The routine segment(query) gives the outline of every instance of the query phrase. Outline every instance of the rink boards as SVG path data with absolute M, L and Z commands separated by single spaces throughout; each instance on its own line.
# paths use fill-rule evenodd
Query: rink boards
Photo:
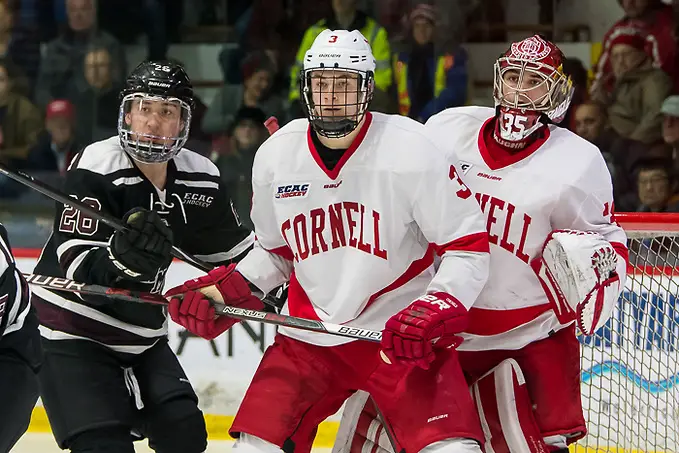
M 679 370 L 677 364 L 679 341 L 679 304 L 677 300 L 679 276 L 650 276 L 628 278 L 627 287 L 610 322 L 594 337 L 581 339 L 583 362 L 583 405 L 588 416 L 589 436 L 575 449 L 579 452 L 625 452 L 642 451 L 679 452 L 679 402 Z M 237 408 L 254 373 L 264 350 L 273 340 L 276 327 L 257 323 L 241 323 L 216 340 L 208 341 L 193 337 L 170 322 L 169 341 L 199 395 L 201 407 L 205 411 L 210 439 L 228 439 L 226 427 L 230 425 Z M 174 262 L 168 272 L 166 284 L 168 288 L 201 274 L 184 263 Z M 318 447 L 331 447 L 338 425 L 337 413 L 322 425 L 314 445 Z M 39 251 L 17 251 L 19 267 L 26 273 L 32 270 Z M 30 430 L 47 431 L 49 427 L 42 407 L 36 407 Z

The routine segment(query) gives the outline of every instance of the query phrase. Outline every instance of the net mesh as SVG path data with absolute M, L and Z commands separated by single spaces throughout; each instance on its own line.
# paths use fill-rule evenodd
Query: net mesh
M 617 452 L 679 452 L 679 303 L 679 226 L 667 224 L 656 231 L 641 231 L 632 224 L 624 226 L 629 238 L 630 265 L 624 290 L 611 320 L 592 337 L 580 336 L 582 360 L 582 400 L 589 433 L 586 438 L 577 443 L 576 451 Z

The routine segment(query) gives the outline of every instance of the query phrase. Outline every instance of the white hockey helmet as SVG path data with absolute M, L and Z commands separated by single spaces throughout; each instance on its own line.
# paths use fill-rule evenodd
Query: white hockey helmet
M 374 74 L 376 63 L 369 42 L 358 30 L 325 30 L 320 33 L 306 53 L 300 77 L 300 90 L 306 113 L 314 130 L 321 135 L 334 138 L 346 136 L 356 129 L 366 112 L 374 92 Z

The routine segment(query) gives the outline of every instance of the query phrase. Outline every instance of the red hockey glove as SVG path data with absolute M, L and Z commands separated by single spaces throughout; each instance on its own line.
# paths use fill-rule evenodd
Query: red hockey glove
M 462 342 L 462 338 L 456 335 L 465 329 L 468 323 L 467 310 L 461 303 L 448 294 L 440 292 L 425 295 L 417 299 L 409 306 L 393 316 L 387 321 L 381 342 L 384 354 L 390 362 L 397 361 L 404 363 L 418 366 L 426 370 L 435 357 L 434 348 L 446 348 L 457 347 Z
M 235 270 L 235 263 L 228 266 L 222 266 L 211 271 L 205 276 L 187 281 L 182 285 L 171 289 L 165 294 L 165 298 L 171 298 L 168 309 L 171 319 L 191 332 L 205 339 L 212 340 L 240 321 L 239 320 L 224 316 L 216 317 L 214 308 L 205 294 L 209 295 L 214 299 L 231 306 L 248 309 L 259 310 L 264 308 L 261 300 L 252 295 L 247 282 L 240 273 Z M 172 297 L 180 294 L 184 294 L 184 298 Z

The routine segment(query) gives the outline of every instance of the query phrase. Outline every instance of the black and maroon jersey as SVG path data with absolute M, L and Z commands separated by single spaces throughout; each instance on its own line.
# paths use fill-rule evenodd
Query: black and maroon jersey
M 109 139 L 92 144 L 75 157 L 66 175 L 65 190 L 69 195 L 120 220 L 131 208 L 140 207 L 156 211 L 173 231 L 174 245 L 201 260 L 217 265 L 237 261 L 249 251 L 254 241 L 254 234 L 241 225 L 220 179 L 219 171 L 210 160 L 185 148 L 168 163 L 167 181 L 164 190 L 159 190 L 147 179 L 120 145 L 116 136 Z M 75 339 L 90 339 L 120 352 L 141 353 L 167 334 L 167 316 L 163 307 L 114 301 L 107 298 L 83 296 L 73 293 L 57 293 L 41 288 L 34 288 L 34 304 L 37 309 L 43 338 L 52 340 Z M 81 213 L 74 208 L 58 203 L 52 234 L 44 248 L 35 270 L 36 274 L 64 277 L 80 282 L 120 288 L 157 292 L 162 291 L 165 275 L 160 271 L 155 283 L 145 284 L 121 279 L 112 266 L 107 248 L 113 231 L 110 227 Z

